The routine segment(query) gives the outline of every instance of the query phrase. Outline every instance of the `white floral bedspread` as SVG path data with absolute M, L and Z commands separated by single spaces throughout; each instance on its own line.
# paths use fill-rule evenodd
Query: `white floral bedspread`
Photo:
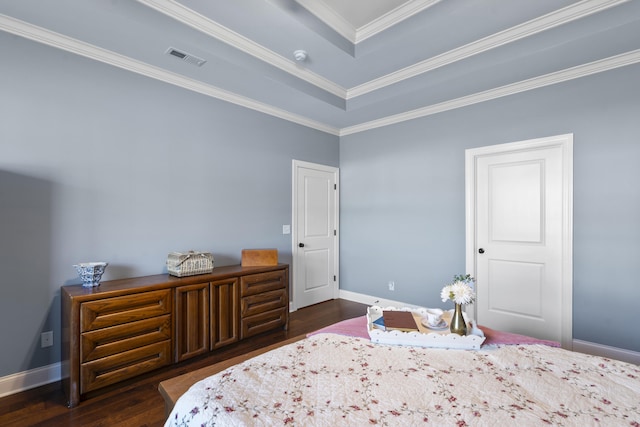
M 367 339 L 330 334 L 320 334 L 272 351 L 230 368 L 197 383 L 179 399 L 165 426 L 270 426 L 277 425 L 329 427 L 379 425 L 408 426 L 428 425 L 437 426 L 518 426 L 541 425 L 564 426 L 640 426 L 640 366 L 540 345 L 505 346 L 491 349 L 470 351 L 391 346 L 372 344 Z

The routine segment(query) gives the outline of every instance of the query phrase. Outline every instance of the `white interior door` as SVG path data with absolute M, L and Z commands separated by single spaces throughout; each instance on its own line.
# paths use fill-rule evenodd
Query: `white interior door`
M 296 309 L 331 299 L 336 298 L 338 293 L 338 192 L 337 188 L 338 172 L 336 168 L 304 162 L 294 161 L 293 226 L 293 304 Z
M 478 150 L 467 160 L 473 163 L 475 183 L 474 188 L 475 241 L 473 245 L 473 253 L 477 291 L 476 312 L 478 323 L 496 329 L 562 342 L 564 346 L 570 346 L 571 339 L 572 287 L 571 283 L 570 178 L 570 152 L 572 136 L 566 136 L 496 146 Z

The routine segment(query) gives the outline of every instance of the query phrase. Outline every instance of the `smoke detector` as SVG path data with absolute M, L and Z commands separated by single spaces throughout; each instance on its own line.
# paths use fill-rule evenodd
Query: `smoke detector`
M 302 62 L 306 60 L 308 56 L 307 52 L 304 50 L 297 50 L 293 52 L 294 59 L 299 62 Z
M 199 67 L 206 63 L 206 60 L 204 59 L 180 50 L 171 47 L 164 53 L 171 55 L 180 59 L 188 63 L 195 65 Z

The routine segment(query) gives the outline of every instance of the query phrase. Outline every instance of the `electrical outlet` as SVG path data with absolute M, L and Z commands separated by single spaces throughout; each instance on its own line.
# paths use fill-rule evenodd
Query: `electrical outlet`
M 53 346 L 53 331 L 49 331 L 41 333 L 41 347 L 43 348 Z
M 388 284 L 388 289 L 391 291 L 395 291 L 395 282 L 393 281 L 389 281 Z

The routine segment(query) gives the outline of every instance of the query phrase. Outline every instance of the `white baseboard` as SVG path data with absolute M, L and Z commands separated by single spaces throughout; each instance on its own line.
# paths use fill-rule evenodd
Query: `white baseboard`
M 573 351 L 614 359 L 638 365 L 640 365 L 640 352 L 633 351 L 599 344 L 573 339 Z
M 629 350 L 573 339 L 573 351 L 609 358 L 640 365 L 640 352 L 636 352 Z M 384 307 L 388 306 L 413 307 L 417 306 L 408 303 L 383 299 L 363 294 L 342 290 L 340 290 L 340 298 L 368 305 L 376 305 Z
M 395 307 L 408 307 L 412 308 L 417 307 L 416 305 L 398 301 L 385 299 L 371 296 L 367 295 L 343 290 L 339 290 L 339 298 L 348 300 L 368 305 L 376 305 L 382 307 L 394 306 Z
M 16 373 L 0 378 L 0 398 L 9 395 L 47 384 L 61 380 L 61 362 L 46 366 L 37 368 L 26 371 Z

